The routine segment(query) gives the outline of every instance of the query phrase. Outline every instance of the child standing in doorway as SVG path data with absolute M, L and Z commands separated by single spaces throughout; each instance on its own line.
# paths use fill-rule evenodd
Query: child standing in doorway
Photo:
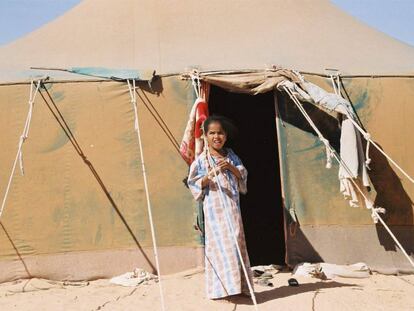
M 205 269 L 207 298 L 212 299 L 218 299 L 234 295 L 249 295 L 248 283 L 242 268 L 233 235 L 235 235 L 248 276 L 251 285 L 253 284 L 250 268 L 250 263 L 247 251 L 241 215 L 239 194 L 247 193 L 247 171 L 238 157 L 231 149 L 226 147 L 226 142 L 234 136 L 235 128 L 231 121 L 221 116 L 211 116 L 204 121 L 203 129 L 207 144 L 204 152 L 191 164 L 188 180 L 188 184 L 192 194 L 196 200 L 203 202 L 203 206 L 205 226 Z M 224 207 L 221 201 L 218 184 L 220 184 L 224 200 Z

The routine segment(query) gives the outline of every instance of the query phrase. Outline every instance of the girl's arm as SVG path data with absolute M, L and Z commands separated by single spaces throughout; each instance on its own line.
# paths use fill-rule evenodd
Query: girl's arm
M 208 184 L 208 178 L 206 181 L 206 171 L 203 167 L 201 162 L 196 160 L 191 164 L 188 179 L 188 185 L 191 192 L 195 200 L 199 201 L 203 201 L 205 193 L 205 189 Z
M 202 178 L 201 183 L 201 185 L 202 189 L 203 189 L 208 186 L 209 182 L 209 177 L 210 176 L 206 175 Z

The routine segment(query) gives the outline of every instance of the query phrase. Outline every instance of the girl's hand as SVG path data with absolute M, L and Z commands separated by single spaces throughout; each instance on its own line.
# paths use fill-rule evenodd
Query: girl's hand
M 232 165 L 228 162 L 226 160 L 220 159 L 217 164 L 218 169 L 222 171 L 227 170 L 231 170 L 231 166 L 232 167 L 234 166 Z
M 217 165 L 218 167 L 221 171 L 227 170 L 231 171 L 239 180 L 241 177 L 241 175 L 238 169 L 233 165 L 227 161 L 225 160 L 219 160 Z
M 218 167 L 215 169 L 216 173 L 214 173 L 214 169 L 210 169 L 208 173 L 203 177 L 201 182 L 202 188 L 205 188 L 215 176 L 215 175 L 219 175 L 221 172 L 221 171 Z

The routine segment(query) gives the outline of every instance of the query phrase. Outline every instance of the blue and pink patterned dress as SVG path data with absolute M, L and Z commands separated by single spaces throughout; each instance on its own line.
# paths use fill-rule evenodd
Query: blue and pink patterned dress
M 205 265 L 206 287 L 207 297 L 210 299 L 215 299 L 242 293 L 249 294 L 248 287 L 239 258 L 229 222 L 231 223 L 235 233 L 251 284 L 253 285 L 249 259 L 247 251 L 240 208 L 239 193 L 247 193 L 247 171 L 238 157 L 231 149 L 226 149 L 227 153 L 225 160 L 227 160 L 239 170 L 242 177 L 239 181 L 228 169 L 217 176 L 224 194 L 225 206 L 222 205 L 216 179 L 210 180 L 209 185 L 203 189 L 201 187 L 201 180 L 208 172 L 210 167 L 207 158 L 206 152 L 203 152 L 191 165 L 189 174 L 188 183 L 190 189 L 195 199 L 203 201 L 203 207 L 205 223 Z M 213 161 L 217 162 L 218 158 L 213 156 Z M 226 208 L 226 214 L 224 208 Z

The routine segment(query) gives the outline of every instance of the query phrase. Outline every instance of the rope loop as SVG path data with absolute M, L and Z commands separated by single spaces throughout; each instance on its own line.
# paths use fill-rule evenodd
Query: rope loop
M 26 140 L 27 140 L 29 132 L 32 117 L 34 104 L 35 99 L 38 92 L 41 84 L 41 80 L 37 80 L 36 88 L 34 82 L 32 79 L 30 86 L 30 91 L 28 103 L 29 107 L 28 113 L 26 119 L 24 128 L 19 140 L 18 149 L 18 155 L 20 170 L 22 176 L 24 175 L 23 154 L 23 145 Z
M 342 97 L 341 92 L 341 87 L 340 74 L 338 71 L 336 74 L 337 81 L 338 93 L 338 94 L 341 98 Z
M 201 96 L 201 81 L 200 79 L 198 70 L 194 69 L 190 74 L 191 79 L 194 90 L 195 93 L 197 98 L 200 98 Z
M 17 162 L 19 162 L 21 175 L 24 175 L 23 156 L 23 143 L 27 140 L 33 111 L 34 103 L 37 94 L 41 85 L 42 79 L 39 79 L 35 88 L 35 82 L 32 80 L 30 84 L 30 90 L 28 104 L 29 104 L 29 108 L 26 119 L 24 127 L 21 135 L 20 136 L 18 144 L 18 148 L 9 178 L 5 193 L 2 202 L 0 209 L 0 219 L 3 213 L 7 200 L 8 196 L 11 186 L 15 171 L 16 170 Z
M 334 75 L 332 74 L 330 74 L 330 78 L 334 92 L 337 96 L 338 94 L 338 92 L 335 80 L 334 79 Z

